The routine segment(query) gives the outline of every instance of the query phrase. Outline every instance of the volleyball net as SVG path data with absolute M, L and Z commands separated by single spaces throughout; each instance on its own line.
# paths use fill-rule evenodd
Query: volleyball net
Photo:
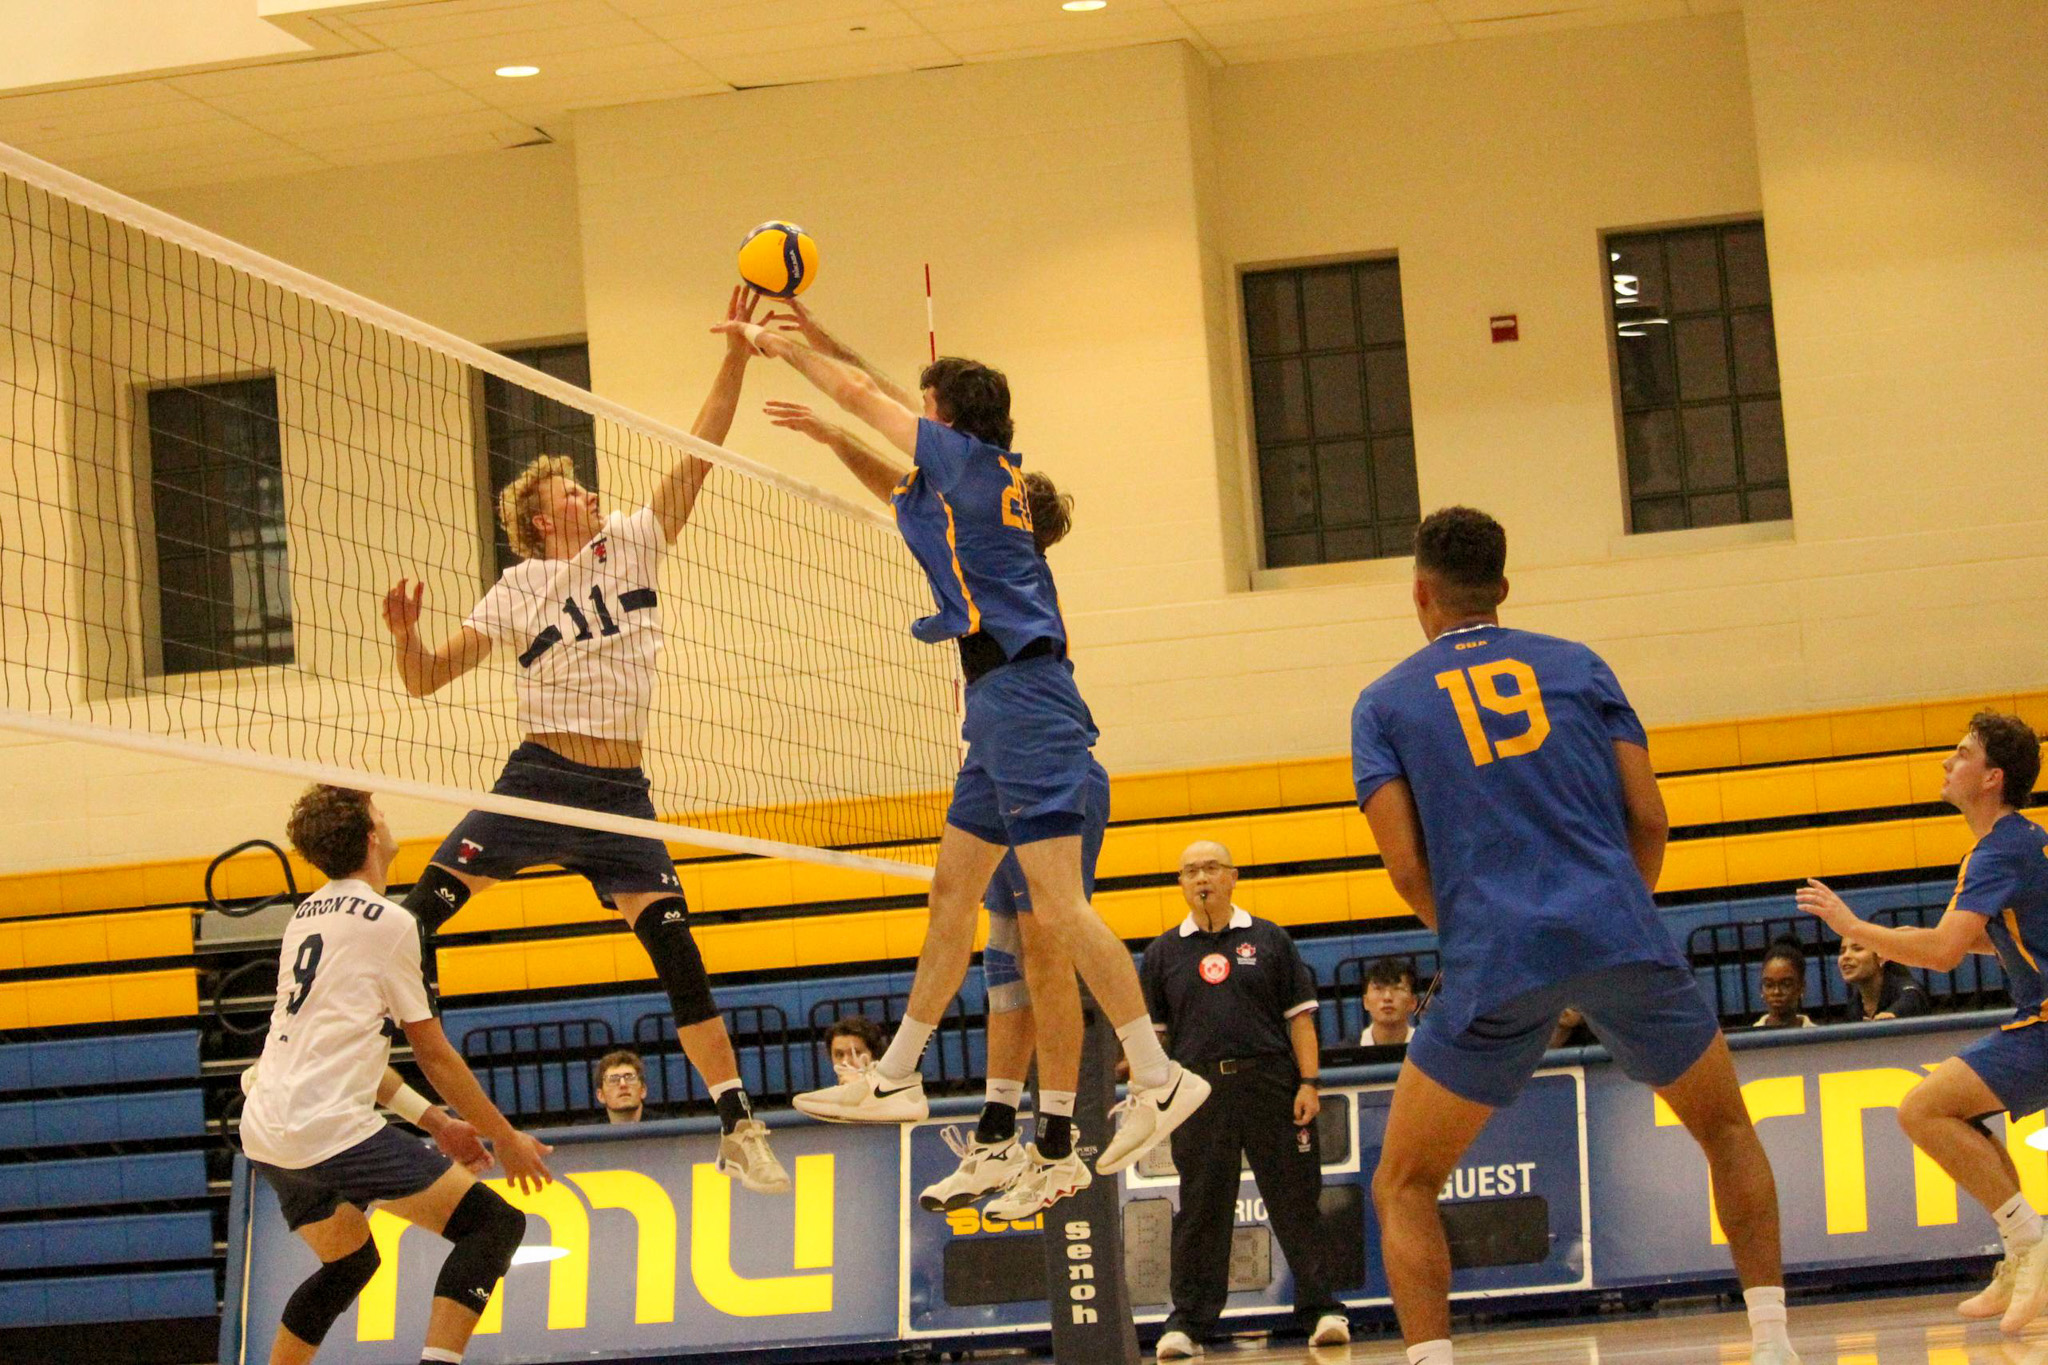
M 596 396 L 578 385 L 446 333 L 6 147 L 0 147 L 0 308 L 0 725 L 707 847 L 920 874 L 918 842 L 937 837 L 958 755 L 956 660 L 909 637 L 907 622 L 930 609 L 923 578 L 884 516 Z M 491 795 L 494 780 L 521 738 L 514 691 L 526 651 L 498 646 L 475 670 L 424 699 L 404 689 L 383 615 L 384 594 L 402 578 L 425 585 L 420 635 L 430 646 L 452 634 L 513 556 L 494 517 L 497 491 L 540 454 L 566 456 L 609 511 L 644 507 L 662 479 L 693 455 L 712 464 L 687 523 L 661 558 L 654 603 L 664 634 L 645 722 L 644 764 L 661 824 Z M 559 629 L 567 647 L 616 627 L 619 603 L 567 601 Z M 590 708 L 631 704 L 596 693 Z

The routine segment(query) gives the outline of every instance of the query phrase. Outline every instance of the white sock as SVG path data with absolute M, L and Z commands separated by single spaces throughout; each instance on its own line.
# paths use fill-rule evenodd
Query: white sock
M 728 1092 L 743 1087 L 743 1082 L 740 1078 L 736 1077 L 727 1081 L 714 1084 L 709 1087 L 708 1092 L 709 1097 L 715 1102 L 719 1097 Z
M 430 1347 L 423 1348 L 420 1359 L 424 1362 L 443 1362 L 447 1365 L 461 1365 L 463 1354 L 460 1350 Z
M 1076 1101 L 1076 1092 L 1050 1090 L 1041 1088 L 1037 1095 L 1039 1116 L 1053 1115 L 1071 1118 L 1074 1113 Z
M 1410 1365 L 1453 1365 L 1452 1342 L 1448 1339 L 1437 1339 L 1408 1347 L 1406 1353 L 1406 1358 Z
M 1744 1290 L 1744 1297 L 1752 1333 L 1753 1345 L 1758 1346 L 1774 1343 L 1789 1343 L 1786 1326 L 1787 1319 L 1784 1289 L 1780 1286 L 1761 1286 Z
M 1162 1047 L 1149 1014 L 1141 1014 L 1116 1030 L 1131 1070 L 1131 1080 L 1134 1085 L 1150 1089 L 1164 1085 L 1171 1073 L 1171 1064 Z
M 2022 1254 L 2043 1237 L 2043 1225 L 2040 1215 L 2032 1209 L 2022 1193 L 2017 1193 L 1992 1213 L 2009 1256 Z
M 926 1024 L 907 1016 L 900 1022 L 883 1056 L 876 1064 L 876 1069 L 881 1076 L 892 1081 L 906 1080 L 916 1073 L 922 1054 L 936 1030 L 936 1024 Z
M 999 1079 L 991 1076 L 986 1082 L 985 1095 L 985 1103 L 1006 1105 L 1013 1109 L 1020 1107 L 1025 1083 L 1021 1080 Z

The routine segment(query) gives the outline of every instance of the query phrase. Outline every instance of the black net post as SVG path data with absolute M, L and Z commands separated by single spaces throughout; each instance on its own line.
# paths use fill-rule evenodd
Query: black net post
M 1125 1271 L 1119 1180 L 1099 1174 L 1089 1188 L 1056 1204 L 1044 1214 L 1043 1246 L 1054 1359 L 1062 1365 L 1136 1365 L 1141 1360 Z M 1120 1050 L 1114 1028 L 1083 986 L 1084 1040 L 1074 1117 L 1077 1151 L 1091 1167 L 1111 1134 L 1109 1111 L 1115 1096 L 1114 1066 Z

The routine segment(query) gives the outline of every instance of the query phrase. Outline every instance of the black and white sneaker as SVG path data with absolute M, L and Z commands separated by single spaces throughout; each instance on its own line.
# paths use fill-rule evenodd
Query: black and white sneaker
M 946 1212 L 965 1207 L 1006 1187 L 1026 1170 L 1027 1160 L 1023 1146 L 1015 1136 L 993 1144 L 985 1144 L 969 1136 L 963 1141 L 960 1128 L 950 1126 L 941 1131 L 943 1138 L 960 1159 L 958 1168 L 946 1177 L 926 1187 L 919 1196 L 920 1207 L 930 1212 Z

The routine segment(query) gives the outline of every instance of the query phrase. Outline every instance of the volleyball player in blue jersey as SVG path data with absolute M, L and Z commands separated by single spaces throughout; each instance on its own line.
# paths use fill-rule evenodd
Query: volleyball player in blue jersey
M 1449 1365 L 1450 1256 L 1438 1205 L 1439 1191 L 1495 1109 L 1512 1102 L 1538 1064 L 1562 1008 L 1576 1006 L 1626 1074 L 1657 1089 L 1703 1149 L 1750 1315 L 1753 1365 L 1795 1365 L 1786 1331 L 1775 1187 L 1768 1159 L 1752 1128 L 1717 1021 L 1651 900 L 1669 829 L 1640 723 L 1607 665 L 1583 644 L 1500 626 L 1497 609 L 1507 595 L 1505 531 L 1485 513 L 1457 506 L 1434 513 L 1417 528 L 1414 602 L 1428 644 L 1363 690 L 1352 715 L 1355 789 L 1396 890 L 1440 939 L 1444 978 L 1433 1005 L 1422 1017 L 1397 1080 L 1373 1190 L 1390 1290 L 1412 1365 Z
M 969 968 L 980 898 L 1006 852 L 1014 849 L 1038 927 L 1051 930 L 1115 1026 L 1132 1073 L 1123 1122 L 1095 1165 L 1104 1174 L 1120 1171 L 1169 1134 L 1208 1097 L 1208 1082 L 1168 1060 L 1153 1028 L 1129 951 L 1091 907 L 1083 879 L 1083 843 L 1097 767 L 1090 752 L 1098 734 L 1066 658 L 1066 632 L 1049 566 L 1037 550 L 1021 460 L 1010 448 L 1013 433 L 1008 382 L 1000 372 L 972 360 L 942 358 L 923 370 L 921 404 L 843 351 L 838 356 L 759 324 L 732 321 L 713 330 L 746 336 L 763 355 L 783 360 L 913 461 L 909 469 L 856 441 L 827 442 L 865 487 L 893 505 L 898 528 L 928 578 L 937 610 L 912 624 L 913 635 L 929 643 L 957 642 L 968 684 L 963 735 L 969 743 L 942 835 L 930 901 L 930 920 L 905 1017 L 885 1054 L 868 1071 L 839 1085 L 796 1097 L 797 1108 L 822 1119 L 863 1122 L 916 1121 L 928 1113 L 917 1062 Z M 1080 1036 L 1056 1040 L 1041 1029 L 1041 1054 L 1079 1048 Z
M 1816 880 L 1797 891 L 1797 903 L 1837 932 L 1905 965 L 1952 971 L 1969 952 L 1996 953 L 2016 1009 L 2014 1018 L 1933 1070 L 1900 1102 L 1899 1121 L 1908 1137 L 1993 1215 L 2006 1253 L 1988 1287 L 1957 1305 L 1965 1318 L 2001 1317 L 2003 1331 L 2019 1332 L 2048 1306 L 2048 1242 L 2041 1217 L 2022 1192 L 2018 1172 L 2006 1147 L 1983 1126 L 1987 1118 L 2002 1111 L 2016 1119 L 2048 1107 L 2048 979 L 2041 964 L 2048 947 L 2048 830 L 2021 813 L 2039 777 L 2042 743 L 2024 719 L 1987 710 L 1974 715 L 1963 738 L 1943 762 L 1942 799 L 1959 809 L 1976 841 L 1961 863 L 1954 893 L 1941 919 L 1931 927 L 1885 926 L 1862 920 L 1837 894 Z

